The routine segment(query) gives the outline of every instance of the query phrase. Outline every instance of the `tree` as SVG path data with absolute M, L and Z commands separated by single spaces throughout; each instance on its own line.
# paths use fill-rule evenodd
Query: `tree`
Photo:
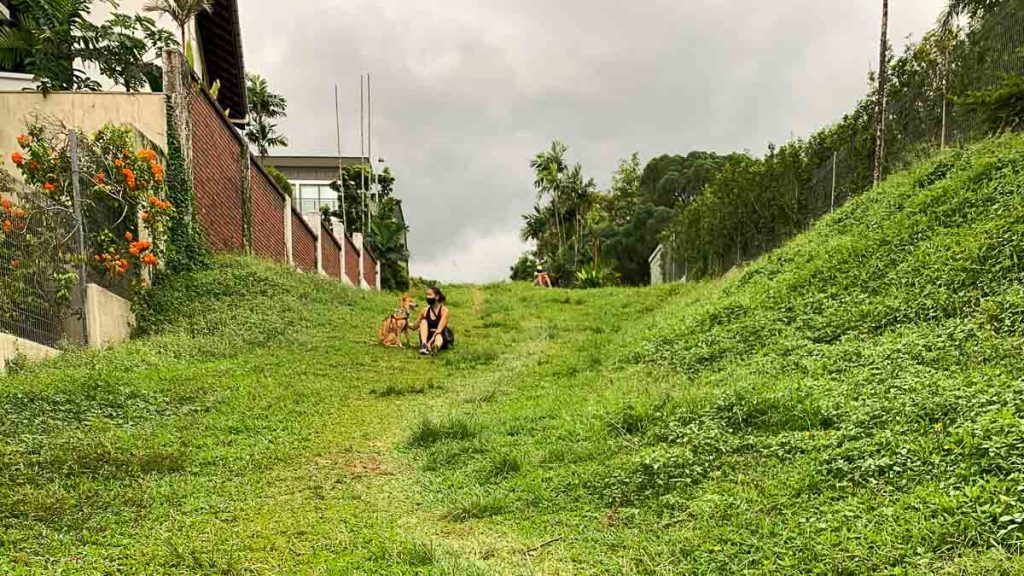
M 162 91 L 162 70 L 157 62 L 161 60 L 164 49 L 178 45 L 172 33 L 158 26 L 152 18 L 140 15 L 130 15 L 114 12 L 110 19 L 97 29 L 97 45 L 85 59 L 94 61 L 103 75 L 109 78 L 129 92 L 135 92 L 147 87 L 154 91 Z
M 88 20 L 91 9 L 92 0 L 14 0 L 17 17 L 16 26 L 0 29 L 0 65 L 12 67 L 24 64 L 28 73 L 32 74 L 41 91 L 100 90 L 99 83 L 88 77 L 84 71 L 75 67 L 76 58 L 93 52 L 99 41 L 97 27 Z
M 387 198 L 381 201 L 381 205 L 371 221 L 371 228 L 370 233 L 366 235 L 366 240 L 381 266 L 381 286 L 383 290 L 401 291 L 409 289 L 409 278 L 407 266 L 409 255 L 408 248 L 405 243 L 405 236 L 408 231 L 408 227 L 399 222 L 397 217 L 398 201 L 392 198 Z
M 532 282 L 535 278 L 535 274 L 538 264 L 532 252 L 528 252 L 521 255 L 519 259 L 510 269 L 510 279 L 515 282 Z
M 148 12 L 162 14 L 167 16 L 176 23 L 180 31 L 181 37 L 181 46 L 187 46 L 187 26 L 202 11 L 212 12 L 215 0 L 149 0 L 143 9 Z
M 875 160 L 874 169 L 874 182 L 876 186 L 881 182 L 883 175 L 883 167 L 885 148 L 886 91 L 887 87 L 888 43 L 887 37 L 888 31 L 888 0 L 882 0 L 882 22 L 877 95 L 877 123 Z
M 261 159 L 267 156 L 270 148 L 287 146 L 288 142 L 286 138 L 277 132 L 277 125 L 271 121 L 286 117 L 287 102 L 285 98 L 271 91 L 267 82 L 264 78 L 256 74 L 249 74 L 247 80 L 247 99 L 250 116 L 250 122 L 246 132 L 247 140 L 256 147 Z

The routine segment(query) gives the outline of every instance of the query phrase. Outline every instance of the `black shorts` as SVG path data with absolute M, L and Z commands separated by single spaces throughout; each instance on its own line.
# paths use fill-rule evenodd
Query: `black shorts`
M 455 339 L 453 332 L 448 326 L 441 331 L 442 343 L 440 349 L 445 350 L 454 345 Z M 437 332 L 431 332 L 428 336 L 428 342 L 432 342 Z

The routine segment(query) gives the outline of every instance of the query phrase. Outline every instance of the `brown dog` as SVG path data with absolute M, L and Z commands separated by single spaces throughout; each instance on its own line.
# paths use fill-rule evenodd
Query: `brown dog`
M 399 301 L 399 306 L 395 313 L 384 319 L 380 327 L 378 338 L 379 343 L 385 346 L 403 348 L 402 338 L 404 334 L 406 344 L 409 342 L 410 324 L 410 318 L 417 307 L 416 302 L 407 294 L 401 297 Z

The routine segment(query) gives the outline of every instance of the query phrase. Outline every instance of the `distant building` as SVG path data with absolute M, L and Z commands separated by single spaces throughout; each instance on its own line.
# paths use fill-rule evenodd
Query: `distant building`
M 655 250 L 649 258 L 651 286 L 667 283 L 687 281 L 688 271 L 686 263 L 677 261 L 670 246 L 660 244 Z
M 277 168 L 289 181 L 293 187 L 293 201 L 302 214 L 319 211 L 324 205 L 332 210 L 338 209 L 338 195 L 329 185 L 339 179 L 339 158 L 335 156 L 267 156 L 264 164 Z M 341 157 L 340 161 L 341 167 L 358 166 L 362 160 L 358 157 Z M 396 199 L 397 209 L 396 218 L 404 230 L 406 223 L 401 200 Z M 403 232 L 402 243 L 408 249 L 407 232 Z
M 333 210 L 338 207 L 338 195 L 329 185 L 339 179 L 339 158 L 335 156 L 267 156 L 264 164 L 273 166 L 283 173 L 292 185 L 294 190 L 294 202 L 302 213 L 318 212 L 323 205 Z M 357 166 L 361 162 L 359 157 L 341 157 L 341 166 Z

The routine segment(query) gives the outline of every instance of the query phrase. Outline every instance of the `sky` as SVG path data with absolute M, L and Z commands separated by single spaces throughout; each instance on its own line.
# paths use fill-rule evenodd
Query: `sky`
M 840 118 L 866 92 L 868 71 L 877 67 L 881 3 L 874 0 L 614 0 L 303 0 L 286 3 L 268 0 L 240 0 L 246 70 L 263 75 L 288 101 L 288 117 L 279 125 L 291 145 L 278 153 L 335 155 L 336 147 L 334 86 L 341 92 L 342 147 L 344 155 L 359 155 L 359 80 L 362 73 L 371 73 L 373 97 L 373 153 L 391 166 L 410 228 L 411 274 L 445 282 L 501 281 L 525 246 L 518 238 L 521 217 L 535 201 L 529 160 L 557 138 L 569 146 L 568 160 L 579 163 L 604 188 L 619 160 L 637 151 L 644 161 L 667 152 L 684 154 L 692 150 L 763 152 L 768 145 L 804 136 Z M 945 0 L 900 0 L 890 5 L 890 35 L 898 51 L 909 37 L 919 38 L 936 20 Z

